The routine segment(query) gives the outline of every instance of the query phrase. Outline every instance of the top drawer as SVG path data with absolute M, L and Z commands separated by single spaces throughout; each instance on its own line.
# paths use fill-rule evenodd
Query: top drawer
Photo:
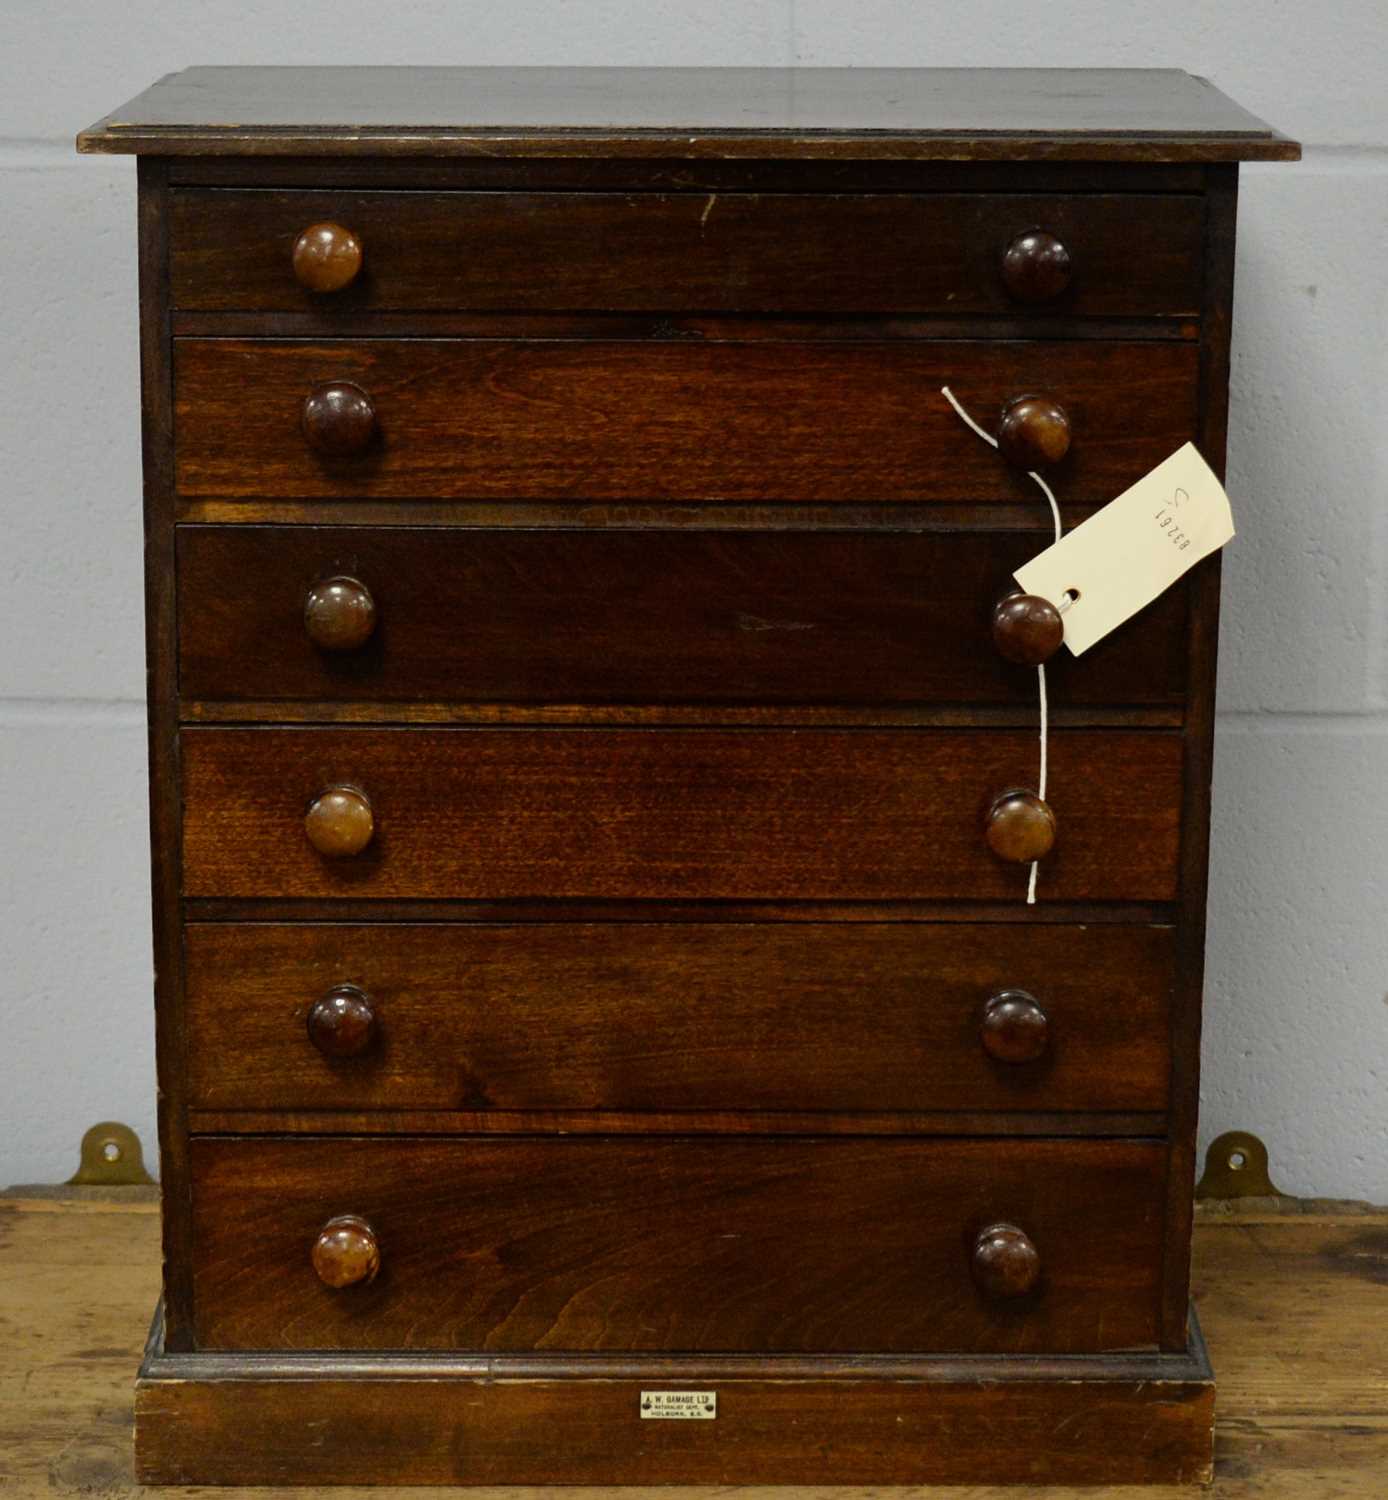
M 170 278 L 175 308 L 204 311 L 352 310 L 529 312 L 944 313 L 954 316 L 1056 311 L 1095 317 L 1195 315 L 1200 305 L 1203 199 L 1194 195 L 584 193 L 183 190 L 173 196 Z M 294 248 L 304 229 L 326 221 L 350 231 L 360 250 L 360 268 L 346 285 L 330 292 L 311 292 L 295 277 Z M 1064 247 L 1023 240 L 1037 230 Z

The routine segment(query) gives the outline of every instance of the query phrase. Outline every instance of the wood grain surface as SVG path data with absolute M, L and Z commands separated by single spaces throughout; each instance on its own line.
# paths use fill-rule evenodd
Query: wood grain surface
M 944 384 L 989 428 L 1010 398 L 1041 393 L 1063 404 L 1075 432 L 1069 456 L 1051 473 L 1060 494 L 1070 502 L 1107 502 L 1195 435 L 1197 350 L 1175 342 L 914 342 L 513 341 L 393 339 L 318 342 L 184 339 L 176 342 L 176 479 L 183 497 L 623 499 L 924 502 L 1037 500 L 1034 486 L 966 428 L 939 392 Z M 300 410 L 311 389 L 328 382 L 353 382 L 369 394 L 379 425 L 379 440 L 357 459 L 325 460 L 311 451 L 300 430 Z
M 1155 1342 L 1164 1147 L 1153 1142 L 612 1138 L 230 1140 L 203 1137 L 192 1141 L 196 1329 L 200 1349 L 408 1349 L 733 1352 L 1092 1352 Z M 974 1288 L 970 1269 L 971 1241 L 981 1228 L 1001 1218 L 1025 1226 L 1044 1258 L 1042 1285 L 1028 1298 L 1001 1302 Z M 308 1255 L 324 1221 L 349 1212 L 369 1221 L 380 1243 L 381 1269 L 375 1281 L 340 1294 L 319 1284 Z
M 171 184 L 181 187 L 278 188 L 297 192 L 346 189 L 454 191 L 777 192 L 841 193 L 924 192 L 1064 193 L 1203 192 L 1206 168 L 1199 164 L 1125 163 L 1103 160 L 1034 162 L 888 159 L 825 159 L 741 160 L 737 158 L 585 158 L 460 155 L 436 158 L 369 156 L 327 158 L 300 154 L 241 159 L 218 155 L 170 157 L 168 163 Z
M 1222 551 L 1203 560 L 1190 574 L 1191 604 L 1188 644 L 1190 667 L 1185 733 L 1187 751 L 1182 797 L 1181 909 L 1178 930 L 1178 980 L 1172 1012 L 1173 1065 L 1171 1154 L 1168 1159 L 1166 1264 L 1164 1280 L 1163 1341 L 1168 1348 L 1183 1340 L 1189 1295 L 1189 1245 L 1194 1213 L 1193 1187 L 1196 1177 L 1196 1139 L 1201 1097 L 1200 1072 L 1215 727 Z M 1201 427 L 1198 445 L 1220 477 L 1224 477 L 1227 442 L 1239 168 L 1225 166 L 1208 169 L 1205 299 L 1201 344 Z
M 817 1136 L 1013 1137 L 1164 1137 L 1168 1122 L 1163 1112 L 970 1110 L 825 1112 L 748 1110 L 690 1111 L 503 1110 L 492 1108 L 432 1110 L 394 1110 L 368 1106 L 362 1109 L 337 1107 L 319 1110 L 189 1110 L 187 1117 L 190 1133 L 208 1135 L 510 1136 L 514 1135 Z
M 182 733 L 184 894 L 193 897 L 703 900 L 1022 900 L 1027 870 L 998 861 L 984 842 L 983 818 L 998 792 L 1030 782 L 1036 773 L 1036 737 L 1020 731 L 874 730 L 863 731 L 186 729 Z M 1061 830 L 1040 882 L 1044 900 L 1166 901 L 1176 893 L 1181 737 L 1165 732 L 1067 730 L 1051 736 L 1051 801 Z M 357 786 L 371 801 L 376 832 L 366 852 L 352 859 L 324 859 L 304 836 L 304 812 L 325 786 Z
M 959 1373 L 922 1360 L 916 1381 L 763 1378 L 717 1382 L 719 1414 L 715 1422 L 640 1422 L 644 1385 L 632 1377 L 574 1382 L 534 1379 L 340 1381 L 262 1381 L 232 1374 L 214 1383 L 146 1381 L 139 1396 L 141 1466 L 151 1481 L 189 1483 L 223 1472 L 274 1485 L 283 1476 L 309 1474 L 316 1483 L 366 1483 L 384 1467 L 396 1483 L 507 1486 L 483 1492 L 489 1500 L 520 1500 L 544 1492 L 511 1486 L 580 1484 L 574 1500 L 601 1500 L 619 1485 L 658 1488 L 676 1500 L 721 1500 L 733 1485 L 750 1500 L 881 1500 L 884 1485 L 909 1485 L 912 1498 L 923 1484 L 967 1484 L 968 1489 L 944 1491 L 944 1500 L 1010 1500 L 1009 1492 L 984 1486 L 1011 1482 L 1015 1493 L 1076 1496 L 1084 1500 L 1155 1500 L 1150 1490 L 1037 1490 L 1054 1482 L 1197 1485 L 1209 1477 L 1215 1386 L 1192 1370 L 1170 1372 L 1159 1366 L 1111 1379 L 1087 1379 L 1072 1369 L 1017 1385 L 1004 1382 L 998 1362 Z M 671 1483 L 719 1487 L 669 1490 Z M 298 1435 L 312 1424 L 312 1448 Z M 547 1434 L 547 1452 L 532 1439 Z M 1189 1497 L 1190 1488 L 1160 1493 Z
M 1074 316 L 1193 316 L 1199 308 L 1203 200 L 1197 195 L 892 194 L 508 193 L 439 194 L 331 191 L 234 191 L 186 189 L 175 194 L 171 227 L 171 281 L 174 304 L 184 310 L 651 311 L 974 314 L 1036 311 L 1010 296 L 1002 276 L 1002 259 L 1013 238 L 1038 225 L 1064 242 L 1074 267 L 1074 286 L 1047 305 Z M 326 220 L 350 229 L 364 249 L 362 269 L 350 285 L 328 295 L 305 292 L 290 266 L 295 242 L 306 226 Z
M 182 1020 L 181 810 L 177 688 L 177 620 L 173 456 L 173 391 L 172 346 L 168 333 L 167 162 L 142 158 L 137 164 L 138 249 L 144 554 L 143 558 L 152 948 L 156 1062 L 162 1080 L 158 1092 L 159 1169 L 163 1186 L 164 1302 L 168 1347 L 190 1348 L 191 1265 L 188 1253 L 189 1212 Z
M 1184 161 L 1297 158 L 1300 149 L 1208 83 L 1178 69 L 607 68 L 587 67 L 232 67 L 188 68 L 164 78 L 77 138 L 81 151 L 215 155 L 641 157 L 951 159 Z
M 190 925 L 186 930 L 189 1097 L 194 1110 L 858 1110 L 1162 1110 L 1170 1066 L 1166 1017 L 1172 978 L 1173 933 L 1162 927 L 1017 926 L 901 923 L 808 925 Z M 1034 995 L 1048 1017 L 1048 1044 L 1038 1060 L 1019 1064 L 994 1061 L 981 1046 L 979 1028 L 991 993 L 1020 988 Z M 306 1021 L 311 1005 L 342 983 L 369 995 L 377 1032 L 375 1047 L 359 1058 L 329 1061 L 308 1041 Z
M 1036 673 L 1002 659 L 990 635 L 993 602 L 1012 585 L 1011 573 L 1046 545 L 1041 537 L 1011 534 L 698 531 L 468 530 L 353 527 L 181 527 L 178 534 L 179 686 L 183 700 L 277 703 L 276 717 L 299 717 L 297 703 L 776 704 L 1009 704 L 1034 709 Z M 1062 650 L 1047 671 L 1054 705 L 1174 705 L 1184 701 L 1186 593 L 1177 586 L 1078 659 Z M 319 580 L 346 573 L 369 589 L 377 618 L 369 640 L 351 653 L 316 648 L 304 625 L 305 596 Z

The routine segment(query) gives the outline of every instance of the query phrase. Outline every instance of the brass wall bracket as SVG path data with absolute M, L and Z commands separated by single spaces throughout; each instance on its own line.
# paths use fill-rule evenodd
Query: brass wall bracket
M 1255 1135 L 1244 1131 L 1229 1131 L 1215 1138 L 1208 1147 L 1204 1171 L 1195 1189 L 1195 1197 L 1199 1200 L 1213 1199 L 1222 1200 L 1255 1197 L 1281 1197 L 1280 1191 L 1271 1184 L 1269 1173 L 1268 1147 Z
M 68 1181 L 69 1185 L 110 1186 L 148 1185 L 155 1182 L 145 1168 L 141 1143 L 135 1131 L 120 1122 L 108 1121 L 93 1125 L 83 1136 L 80 1148 L 80 1164 L 77 1172 Z

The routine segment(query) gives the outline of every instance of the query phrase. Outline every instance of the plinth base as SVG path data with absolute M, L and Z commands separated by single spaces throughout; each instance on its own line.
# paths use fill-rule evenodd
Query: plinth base
M 1206 1352 L 1192 1312 L 1190 1349 L 1183 1353 L 1067 1357 L 539 1356 L 165 1353 L 161 1313 L 157 1313 L 136 1396 L 136 1471 L 149 1484 L 272 1486 L 306 1485 L 997 1484 L 1194 1484 L 1211 1478 L 1215 1388 Z M 648 1392 L 712 1392 L 717 1415 L 663 1419 L 649 1415 L 663 1402 L 642 1403 Z

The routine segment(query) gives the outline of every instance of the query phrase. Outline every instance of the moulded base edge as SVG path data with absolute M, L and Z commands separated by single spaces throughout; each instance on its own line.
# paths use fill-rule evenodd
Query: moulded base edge
M 1195 1315 L 1186 1352 L 1054 1357 L 940 1356 L 767 1356 L 167 1353 L 163 1350 L 162 1308 L 157 1314 L 136 1390 L 136 1476 L 146 1484 L 277 1486 L 299 1485 L 1004 1484 L 1206 1483 L 1211 1476 L 1215 1387 Z M 665 1420 L 641 1415 L 646 1392 L 714 1392 L 717 1416 Z

